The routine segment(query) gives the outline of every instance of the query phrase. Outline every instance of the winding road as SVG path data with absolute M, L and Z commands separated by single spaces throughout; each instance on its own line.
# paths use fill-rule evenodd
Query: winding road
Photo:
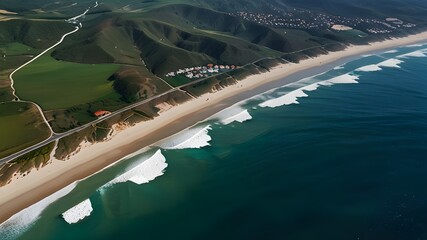
M 13 75 L 21 69 L 34 61 L 62 43 L 66 37 L 77 32 L 82 26 L 81 22 L 77 20 L 86 15 L 92 7 L 89 7 L 84 13 L 72 18 L 68 19 L 67 22 L 77 25 L 74 30 L 63 35 L 59 41 L 29 61 L 14 70 L 10 75 L 12 90 L 13 88 L 14 101 L 30 103 L 36 106 L 50 130 L 50 137 L 34 145 L 1 159 L 0 160 L 0 165 L 4 164 L 32 151 L 44 146 L 45 145 L 56 141 L 64 137 L 66 137 L 78 132 L 86 128 L 97 124 L 105 120 L 142 105 L 171 93 L 178 91 L 187 92 L 181 89 L 205 81 L 207 78 L 202 78 L 177 87 L 173 87 L 168 84 L 171 88 L 167 91 L 147 99 L 134 103 L 103 117 L 97 119 L 93 121 L 63 133 L 55 133 L 46 118 L 41 107 L 36 103 L 29 101 L 24 101 L 19 98 L 14 87 Z M 264 57 L 266 58 L 259 59 L 251 63 L 246 64 L 245 66 L 251 65 L 263 60 L 270 59 L 275 59 L 272 57 Z M 293 52 L 287 54 L 295 53 L 307 50 L 315 47 L 314 47 Z M 326 44 L 322 46 L 315 46 L 322 48 L 329 44 Z M 94 8 L 98 6 L 98 2 L 96 2 Z
M 16 102 L 20 102 L 32 104 L 37 108 L 45 123 L 49 129 L 50 133 L 49 138 L 33 146 L 18 152 L 9 156 L 0 160 L 0 164 L 2 164 L 38 148 L 39 147 L 56 140 L 59 134 L 55 133 L 52 128 L 45 116 L 41 107 L 36 103 L 31 101 L 21 100 L 18 96 L 15 89 L 14 84 L 15 82 L 13 78 L 14 74 L 20 70 L 33 62 L 48 52 L 62 43 L 66 37 L 75 33 L 81 29 L 82 25 L 78 19 L 83 18 L 89 11 L 92 8 L 90 7 L 85 10 L 85 12 L 79 15 L 69 19 L 65 22 L 71 22 L 77 25 L 73 30 L 64 34 L 59 41 L 36 56 L 27 62 L 20 66 L 10 73 L 9 78 L 11 82 L 10 86 L 12 90 L 12 94 L 14 98 L 13 101 Z M 98 2 L 96 2 L 94 8 L 98 7 Z

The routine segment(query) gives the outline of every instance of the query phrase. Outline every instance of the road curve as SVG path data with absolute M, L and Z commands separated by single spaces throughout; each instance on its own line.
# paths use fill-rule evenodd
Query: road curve
M 76 32 L 80 29 L 79 27 L 75 27 L 75 29 L 74 30 L 63 35 L 59 41 L 52 46 L 45 50 L 41 53 L 27 62 L 22 65 L 14 70 L 9 76 L 9 77 L 11 81 L 11 87 L 13 91 L 12 93 L 15 98 L 16 101 L 20 101 L 20 99 L 16 94 L 16 90 L 14 87 L 14 81 L 13 76 L 15 73 L 23 68 L 36 60 L 42 56 L 49 51 L 57 46 L 62 43 L 65 38 L 66 37 Z
M 40 106 L 34 103 L 38 108 L 45 120 L 51 130 L 51 136 L 47 139 L 32 146 L 10 155 L 4 158 L 0 159 L 0 165 L 8 162 L 13 160 L 18 157 L 37 149 L 45 145 L 58 140 L 64 137 L 71 135 L 84 129 L 88 127 L 99 123 L 107 119 L 139 106 L 166 95 L 176 91 L 182 91 L 182 87 L 183 88 L 193 85 L 206 80 L 208 78 L 204 78 L 184 84 L 178 87 L 174 87 L 165 92 L 147 99 L 134 103 L 112 113 L 108 115 L 97 119 L 93 121 L 83 125 L 75 128 L 63 133 L 55 133 L 52 129 L 50 125 L 47 121 Z M 38 57 L 45 53 L 54 47 L 58 45 L 63 41 L 65 37 L 78 31 L 79 29 L 77 26 L 76 29 L 64 35 L 58 43 L 49 49 L 40 54 Z M 270 59 L 274 59 L 274 57 L 265 57 L 252 62 L 245 65 L 246 66 L 253 64 L 260 61 Z M 308 48 L 293 52 L 287 54 L 295 53 L 318 47 L 323 48 L 330 44 L 325 44 L 325 45 Z M 11 75 L 15 72 L 20 69 L 16 69 Z M 25 65 L 29 64 L 31 61 L 25 64 Z M 98 5 L 97 2 L 95 7 Z M 21 69 L 24 65 L 20 67 Z M 34 61 L 35 59 L 31 60 Z
M 50 132 L 49 137 L 41 142 L 23 150 L 9 156 L 3 159 L 0 159 L 0 164 L 7 162 L 25 154 L 34 150 L 40 147 L 57 139 L 56 135 L 43 112 L 42 108 L 38 104 L 34 102 L 30 101 L 21 100 L 16 93 L 16 90 L 14 86 L 14 82 L 13 75 L 17 72 L 23 68 L 36 60 L 48 52 L 62 43 L 66 37 L 75 33 L 83 26 L 79 22 L 79 26 L 77 26 L 71 31 L 66 33 L 61 37 L 59 41 L 36 56 L 27 62 L 20 66 L 10 73 L 9 78 L 11 82 L 12 95 L 14 96 L 14 102 L 22 102 L 32 104 L 37 108 L 41 115 Z M 84 17 L 89 11 L 90 6 L 85 12 L 75 17 L 70 18 L 75 21 L 80 18 Z M 99 6 L 97 1 L 94 7 Z M 66 20 L 69 21 L 70 19 Z M 8 159 L 5 161 L 3 160 Z

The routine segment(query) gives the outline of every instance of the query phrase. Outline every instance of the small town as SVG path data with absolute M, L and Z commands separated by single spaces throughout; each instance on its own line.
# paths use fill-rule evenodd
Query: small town
M 256 13 L 240 11 L 236 13 L 229 13 L 230 15 L 239 17 L 249 21 L 255 22 L 266 26 L 284 28 L 309 30 L 307 29 L 331 29 L 332 26 L 337 25 L 343 25 L 372 34 L 383 34 L 390 33 L 399 28 L 412 28 L 417 26 L 416 24 L 404 22 L 396 18 L 377 19 L 363 18 L 354 18 L 339 16 L 329 15 L 306 10 L 301 10 L 293 8 L 289 13 L 279 9 L 274 9 L 274 13 Z
M 197 79 L 211 76 L 217 73 L 228 71 L 237 68 L 235 65 L 219 65 L 210 63 L 205 66 L 199 66 L 187 68 L 180 69 L 176 71 L 170 72 L 165 75 L 167 77 L 175 77 L 179 75 L 180 75 L 184 76 L 190 79 Z

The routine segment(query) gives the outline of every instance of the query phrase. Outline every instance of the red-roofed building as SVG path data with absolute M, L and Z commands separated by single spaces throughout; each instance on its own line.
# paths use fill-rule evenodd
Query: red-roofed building
M 96 117 L 100 117 L 105 116 L 109 114 L 111 114 L 111 112 L 103 110 L 99 110 L 95 112 L 94 111 L 94 116 Z

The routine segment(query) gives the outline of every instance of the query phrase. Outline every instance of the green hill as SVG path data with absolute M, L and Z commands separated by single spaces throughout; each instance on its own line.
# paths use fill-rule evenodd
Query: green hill
M 188 5 L 168 5 L 148 12 L 122 14 L 118 13 L 109 13 L 103 14 L 92 20 L 85 22 L 85 27 L 77 34 L 70 37 L 57 49 L 52 53 L 55 58 L 63 60 L 84 63 L 120 63 L 138 65 L 146 65 L 151 71 L 159 76 L 171 71 L 186 67 L 203 65 L 209 63 L 244 65 L 264 57 L 279 56 L 283 54 L 313 47 L 320 46 L 320 38 L 301 31 L 295 31 L 293 35 L 286 34 L 282 31 L 257 24 L 220 12 Z
M 4 21 L 0 21 L 0 46 L 15 42 L 18 42 L 27 45 L 31 47 L 40 49 L 44 49 L 54 44 L 63 34 L 72 30 L 73 26 L 63 21 L 34 21 L 23 19 L 18 19 L 16 20 Z

